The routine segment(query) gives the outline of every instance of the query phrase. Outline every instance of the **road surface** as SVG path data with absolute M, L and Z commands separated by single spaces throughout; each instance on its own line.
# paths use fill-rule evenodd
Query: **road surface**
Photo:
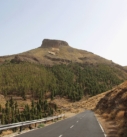
M 25 133 L 17 136 L 18 137 L 105 137 L 103 132 L 102 132 L 101 128 L 98 123 L 96 117 L 95 117 L 93 112 L 89 110 L 86 111 L 81 113 L 77 115 L 67 119 L 60 121 L 56 123 L 40 129 L 34 130 L 30 132 Z

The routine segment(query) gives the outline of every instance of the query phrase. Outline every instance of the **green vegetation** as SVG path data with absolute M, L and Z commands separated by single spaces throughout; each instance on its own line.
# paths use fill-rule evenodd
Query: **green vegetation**
M 40 119 L 44 117 L 51 116 L 55 112 L 57 107 L 56 104 L 50 103 L 49 103 L 45 100 L 46 101 L 42 101 L 40 98 L 37 102 L 34 102 L 32 99 L 31 104 L 31 106 L 26 105 L 22 108 L 19 109 L 18 106 L 17 102 L 14 101 L 13 98 L 9 98 L 11 99 L 7 101 L 5 105 L 5 108 L 1 108 L 0 114 L 1 113 L 3 114 L 1 115 L 0 115 L 1 123 L 4 124 L 20 122 L 29 120 Z
M 126 76 L 119 69 L 112 66 L 107 65 L 103 64 L 93 65 L 88 65 L 75 63 L 71 63 L 67 65 L 62 64 L 60 65 L 48 66 L 44 66 L 30 63 L 26 62 L 7 62 L 0 66 L 0 93 L 6 96 L 10 95 L 11 96 L 15 95 L 20 96 L 25 100 L 27 99 L 27 95 L 31 95 L 31 106 L 26 105 L 19 109 L 17 102 L 14 101 L 13 98 L 7 101 L 4 108 L 0 105 L 0 118 L 3 124 L 5 124 L 17 122 L 29 120 L 38 119 L 52 115 L 57 109 L 57 105 L 47 101 L 48 98 L 54 99 L 55 96 L 59 95 L 59 96 L 68 98 L 72 101 L 77 101 L 81 99 L 84 95 L 88 95 L 93 96 L 103 92 L 123 82 Z M 34 101 L 36 98 L 36 102 Z
M 0 66 L 0 93 L 4 94 L 5 96 L 8 95 L 15 95 L 22 96 L 25 100 L 26 98 L 26 94 L 31 94 L 33 98 L 45 97 L 43 95 L 47 92 L 49 91 L 49 86 L 51 90 L 52 89 L 56 86 L 56 81 L 55 77 L 52 73 L 52 72 L 45 70 L 47 69 L 40 65 L 37 65 L 28 63 L 24 63 L 16 64 L 11 63 L 7 64 Z
M 33 64 L 25 62 L 20 62 L 22 63 L 7 63 L 0 66 L 0 93 L 4 94 L 5 96 L 9 95 L 13 95 L 22 96 L 24 100 L 26 99 L 26 95 L 32 95 L 32 99 L 36 99 L 40 98 L 44 100 L 47 99 L 46 94 L 50 92 L 49 97 L 53 100 L 56 95 L 60 95 L 62 97 L 66 97 L 73 101 L 77 101 L 81 99 L 84 95 L 89 95 L 91 96 L 96 95 L 112 88 L 112 87 L 117 85 L 121 83 L 125 80 L 125 77 L 121 71 L 115 67 L 103 64 L 94 65 L 76 64 L 71 63 L 67 65 L 56 65 L 51 67 L 47 66 L 45 67 L 41 65 Z
M 51 68 L 50 69 L 54 74 L 56 78 L 57 86 L 58 87 L 54 90 L 51 91 L 53 91 L 53 95 L 57 95 L 66 96 L 72 100 L 73 101 L 79 100 L 85 95 L 92 95 L 90 96 L 96 95 L 110 89 L 114 86 L 120 84 L 122 81 L 123 83 L 124 78 L 117 74 L 120 74 L 120 71 L 107 65 L 101 64 L 97 66 L 88 65 L 76 64 L 70 64 L 68 65 L 64 65 L 54 66 Z
M 40 124 L 39 123 L 38 128 L 40 128 L 44 127 L 44 124 Z

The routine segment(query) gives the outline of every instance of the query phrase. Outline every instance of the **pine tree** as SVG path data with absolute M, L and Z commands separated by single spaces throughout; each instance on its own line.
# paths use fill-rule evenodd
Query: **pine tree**
M 34 108 L 35 106 L 34 100 L 32 100 L 31 104 L 31 108 Z
M 12 97 L 11 97 L 9 101 L 9 103 L 10 107 L 14 107 L 14 101 Z
M 5 124 L 5 114 L 3 112 L 1 120 L 1 124 Z
M 2 112 L 2 107 L 0 103 L 0 112 Z
M 15 111 L 18 107 L 17 100 L 14 105 L 15 107 Z

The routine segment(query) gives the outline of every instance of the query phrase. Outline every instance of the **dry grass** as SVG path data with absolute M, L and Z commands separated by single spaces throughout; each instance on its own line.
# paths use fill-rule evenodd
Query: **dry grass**
M 0 137 L 12 134 L 14 132 L 12 130 L 8 130 L 6 131 L 2 131 L 2 134 L 0 134 Z
M 58 96 L 52 101 L 55 102 L 59 108 L 60 109 L 61 109 L 63 113 L 70 113 L 74 114 L 72 113 L 78 114 L 76 113 L 82 112 L 86 109 L 87 109 L 91 110 L 90 109 L 94 110 L 99 100 L 104 97 L 106 93 L 110 92 L 111 91 L 107 91 L 107 92 L 97 95 L 93 97 L 88 97 L 90 96 L 83 97 L 80 101 L 76 102 L 72 102 L 68 99 L 64 98 L 62 98 Z
M 3 108 L 5 106 L 6 100 L 4 96 L 0 94 L 0 104 Z
M 110 94 L 106 94 L 99 103 L 97 108 L 97 112 L 105 116 L 106 119 L 109 120 L 114 120 L 115 122 L 119 127 L 118 132 L 119 136 L 121 136 L 126 135 L 127 137 L 126 130 L 127 132 L 127 122 L 126 124 L 127 118 L 127 113 L 126 115 L 127 111 L 127 81 L 126 81 L 123 83 L 111 90 Z M 108 117 L 104 115 L 106 114 L 107 113 L 109 114 Z
M 106 137 L 119 137 L 118 132 L 119 134 L 118 128 L 118 124 L 117 126 L 115 122 L 110 120 L 111 121 L 107 120 L 108 113 L 107 115 L 106 112 L 103 116 L 96 113 L 97 114 L 95 114 L 99 122 L 102 126 L 106 135 L 108 136 Z
M 65 59 L 75 62 L 84 63 L 86 62 L 91 64 L 92 62 L 92 64 L 101 63 L 112 64 L 112 61 L 107 60 L 101 57 L 90 52 L 84 50 L 80 50 L 73 48 L 69 46 L 61 46 L 59 49 L 59 51 L 56 56 L 52 55 L 49 56 L 52 58 L 56 57 L 58 58 Z M 26 60 L 30 62 L 39 63 L 37 62 L 31 57 L 34 57 L 38 59 L 40 64 L 45 64 L 52 65 L 58 63 L 58 64 L 62 62 L 60 61 L 54 61 L 50 59 L 46 59 L 45 56 L 45 55 L 49 55 L 48 51 L 52 51 L 52 48 L 50 47 L 44 48 L 38 47 L 40 48 L 33 49 L 29 51 L 23 53 L 17 54 L 22 60 Z M 10 55 L 12 56 L 8 56 L 0 57 L 0 60 L 4 61 L 6 60 L 10 60 L 14 58 L 16 56 L 14 55 Z M 85 57 L 85 61 L 84 59 Z M 81 58 L 83 59 L 80 59 Z
M 125 118 L 124 117 L 124 115 L 125 111 L 121 110 L 123 111 L 119 111 L 116 115 L 115 119 L 117 120 Z
M 114 120 L 116 115 L 116 110 L 112 110 L 109 115 L 109 120 Z
M 102 117 L 106 119 L 107 118 L 109 118 L 109 114 L 105 113 L 104 114 L 103 112 Z

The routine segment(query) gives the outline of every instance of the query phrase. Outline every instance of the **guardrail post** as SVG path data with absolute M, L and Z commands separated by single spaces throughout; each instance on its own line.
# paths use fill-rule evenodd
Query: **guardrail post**
M 22 130 L 22 126 L 20 126 L 20 133 Z
M 37 127 L 37 123 L 35 123 L 35 129 Z
M 13 130 L 12 128 L 13 132 L 17 132 L 16 131 L 17 128 L 13 128 Z
M 59 117 L 57 115 L 57 120 L 59 120 Z
M 30 124 L 29 127 L 30 131 L 32 128 L 32 126 Z
M 52 122 L 54 122 L 54 118 L 53 117 Z

